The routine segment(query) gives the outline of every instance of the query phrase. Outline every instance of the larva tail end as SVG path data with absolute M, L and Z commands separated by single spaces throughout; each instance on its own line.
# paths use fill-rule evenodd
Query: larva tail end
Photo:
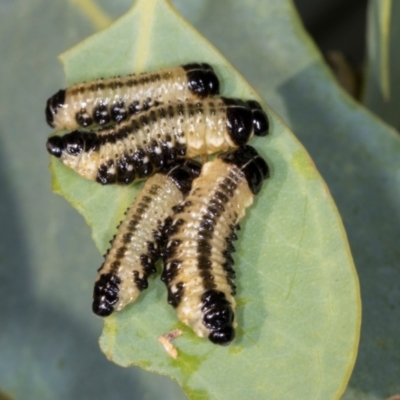
M 228 345 L 232 342 L 235 337 L 235 331 L 233 327 L 231 326 L 226 326 L 222 328 L 211 332 L 209 336 L 209 339 L 212 343 L 220 345 Z
M 263 137 L 269 134 L 269 120 L 266 113 L 258 102 L 253 100 L 250 100 L 245 103 L 252 109 L 253 121 L 253 126 L 254 134 L 257 136 Z
M 48 139 L 46 145 L 47 151 L 52 155 L 58 158 L 60 158 L 62 154 L 63 148 L 63 141 L 62 137 L 58 136 L 53 136 L 49 138 Z
M 102 274 L 99 279 L 95 282 L 93 294 L 93 300 L 92 309 L 95 314 L 99 316 L 104 317 L 109 316 L 114 310 L 113 306 L 117 303 L 118 299 L 119 285 L 121 281 L 119 277 L 112 273 Z
M 55 127 L 54 121 L 54 117 L 58 110 L 60 108 L 64 105 L 65 101 L 65 90 L 61 89 L 63 90 L 60 90 L 55 94 L 47 100 L 46 108 L 45 110 L 46 120 L 49 125 L 53 128 Z
M 234 315 L 231 304 L 230 303 L 223 292 L 215 290 L 207 290 L 202 296 L 202 311 L 204 312 L 203 323 L 210 331 L 209 340 L 216 344 L 227 345 L 235 338 L 235 332 L 233 327 Z
M 112 314 L 114 310 L 114 308 L 107 303 L 105 302 L 97 301 L 93 301 L 92 308 L 93 313 L 101 317 L 106 317 Z

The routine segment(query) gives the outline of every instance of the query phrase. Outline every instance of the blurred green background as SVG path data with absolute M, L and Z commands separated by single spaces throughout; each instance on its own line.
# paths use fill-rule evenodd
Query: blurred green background
M 92 316 L 90 309 L 81 305 L 90 303 L 94 265 L 100 265 L 101 257 L 90 238 L 90 229 L 65 200 L 51 193 L 47 154 L 44 147 L 47 135 L 51 132 L 44 119 L 44 105 L 47 98 L 64 84 L 62 67 L 57 61 L 57 55 L 99 29 L 83 10 L 93 3 L 86 0 L 29 0 L 2 0 L 0 15 L 0 178 L 0 292 L 2 296 L 0 335 L 0 390 L 13 399 L 136 399 L 185 398 L 178 386 L 166 378 L 154 375 L 137 368 L 122 369 L 107 361 L 96 343 L 104 323 Z M 292 129 L 310 153 L 329 187 L 342 215 L 360 278 L 363 304 L 363 321 L 359 355 L 345 399 L 381 400 L 400 392 L 400 253 L 399 248 L 400 220 L 400 141 L 395 131 L 352 100 L 339 89 L 317 50 L 298 21 L 292 1 L 287 0 L 241 1 L 175 0 L 174 4 L 183 15 L 220 50 Z M 378 21 L 372 16 L 369 21 L 376 28 L 374 38 L 369 40 L 370 66 L 365 94 L 366 103 L 390 123 L 397 124 L 396 51 L 398 5 L 392 11 L 390 64 L 392 73 L 390 102 L 383 101 L 379 81 L 381 45 Z M 102 0 L 97 3 L 110 19 L 119 16 L 131 6 L 131 0 L 110 1 Z M 255 12 L 262 2 L 264 12 Z

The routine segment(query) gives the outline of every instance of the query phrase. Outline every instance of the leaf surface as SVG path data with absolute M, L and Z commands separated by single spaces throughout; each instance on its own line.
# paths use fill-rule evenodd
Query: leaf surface
M 328 190 L 304 149 L 269 107 L 264 105 L 272 120 L 271 136 L 252 141 L 272 167 L 272 175 L 244 221 L 235 255 L 238 291 L 238 336 L 230 347 L 219 347 L 198 338 L 178 322 L 173 309 L 167 305 L 165 287 L 155 278 L 149 290 L 134 304 L 105 320 L 105 327 L 100 343 L 108 358 L 123 366 L 135 364 L 152 371 L 167 375 L 178 381 L 190 398 L 273 398 L 294 397 L 301 399 L 338 397 L 344 390 L 354 362 L 358 342 L 360 305 L 357 279 L 341 221 Z M 141 1 L 113 25 L 62 55 L 68 83 L 116 75 L 157 69 L 197 60 L 209 62 L 221 77 L 223 95 L 244 98 L 259 98 L 255 92 L 222 56 L 181 18 L 167 2 L 160 0 Z M 82 214 L 91 227 L 96 246 L 103 252 L 125 210 L 135 196 L 140 185 L 131 187 L 102 187 L 79 177 L 56 160 L 52 160 L 53 188 L 68 199 Z M 180 355 L 176 361 L 169 357 L 157 340 L 158 336 L 177 327 L 184 329 L 184 335 L 175 341 Z
M 179 0 L 179 8 L 200 31 L 220 49 L 292 129 L 310 153 L 331 191 L 344 222 L 360 279 L 363 307 L 361 339 L 357 361 L 347 390 L 343 400 L 366 399 L 383 400 L 400 392 L 400 335 L 400 321 L 398 317 L 400 304 L 399 238 L 400 234 L 400 140 L 398 132 L 383 122 L 368 110 L 350 98 L 340 89 L 318 50 L 305 30 L 290 0 L 249 0 L 245 2 L 233 1 L 228 5 L 210 2 L 189 3 Z M 395 96 L 397 80 L 392 78 L 400 69 L 390 67 L 391 96 Z M 391 29 L 396 29 L 396 8 L 400 3 L 392 2 L 394 7 L 391 13 Z M 399 35 L 393 35 L 390 40 L 392 47 Z M 390 62 L 394 60 L 391 49 Z M 244 42 L 248 44 L 244 46 L 237 45 Z

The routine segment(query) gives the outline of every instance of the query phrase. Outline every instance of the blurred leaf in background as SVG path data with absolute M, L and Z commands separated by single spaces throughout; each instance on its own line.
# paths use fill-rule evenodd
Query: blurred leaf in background
M 47 158 L 43 156 L 47 128 L 44 123 L 43 106 L 47 97 L 58 89 L 63 81 L 62 69 L 56 62 L 56 55 L 85 37 L 99 25 L 99 18 L 88 18 L 83 6 L 92 2 L 32 1 L 2 2 L 0 49 L 5 56 L 0 66 L 1 75 L 0 90 L 1 173 L 2 191 L 0 212 L 3 229 L 1 235 L 1 292 L 6 300 L 2 315 L 5 322 L 0 329 L 0 388 L 18 398 L 128 398 L 134 392 L 138 398 L 178 398 L 180 391 L 166 379 L 136 369 L 121 369 L 106 361 L 95 342 L 102 323 L 93 318 L 88 308 L 93 280 L 93 266 L 100 265 L 101 259 L 89 238 L 89 230 L 72 209 L 59 198 L 50 194 Z M 308 149 L 330 188 L 344 220 L 360 278 L 364 308 L 362 334 L 359 357 L 345 399 L 382 399 L 399 392 L 399 257 L 397 247 L 399 232 L 399 141 L 396 133 L 351 100 L 339 90 L 298 20 L 291 2 L 279 0 L 251 1 L 244 5 L 237 1 L 218 2 L 194 0 L 173 2 L 177 7 L 232 63 L 291 127 Z M 116 5 L 103 0 L 101 6 L 106 15 L 116 16 L 129 8 L 130 2 L 120 2 Z M 395 96 L 395 88 L 391 86 L 390 95 Z
M 365 105 L 387 122 L 397 129 L 400 129 L 400 114 L 399 110 L 400 98 L 400 54 L 399 50 L 400 32 L 399 22 L 400 16 L 400 4 L 398 1 L 384 0 L 370 0 L 368 14 L 368 62 L 366 72 L 366 82 L 363 102 L 364 100 Z

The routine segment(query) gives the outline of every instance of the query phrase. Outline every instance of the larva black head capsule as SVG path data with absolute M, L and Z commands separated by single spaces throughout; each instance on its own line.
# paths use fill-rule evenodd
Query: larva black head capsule
M 226 162 L 236 165 L 244 174 L 247 180 L 249 187 L 253 194 L 257 194 L 261 189 L 263 180 L 269 178 L 269 169 L 268 165 L 262 157 L 257 152 L 252 146 L 244 145 L 235 150 L 220 155 L 219 158 Z
M 191 189 L 193 180 L 198 177 L 201 171 L 201 164 L 194 160 L 188 160 L 173 167 L 168 173 L 168 175 L 173 181 L 178 188 L 183 194 L 187 194 Z
M 253 124 L 254 134 L 257 136 L 266 136 L 269 132 L 269 121 L 267 116 L 265 112 L 257 101 L 253 100 L 250 100 L 245 103 L 252 109 L 253 120 Z
M 204 312 L 203 321 L 204 325 L 210 330 L 209 340 L 216 344 L 223 345 L 227 345 L 235 338 L 235 331 L 233 327 L 234 314 L 230 303 L 226 298 L 224 293 L 216 290 L 207 290 L 202 296 L 202 311 Z
M 119 285 L 121 282 L 120 278 L 115 275 L 111 273 L 106 274 L 102 274 L 99 280 L 95 283 L 93 295 L 93 300 L 92 309 L 95 314 L 99 316 L 104 317 L 109 316 L 114 310 L 113 304 L 114 306 L 118 300 Z
M 201 64 L 195 63 L 192 63 L 181 66 L 186 71 L 189 89 L 194 93 L 201 98 L 219 94 L 219 90 L 220 86 L 218 78 L 215 73 L 213 69 L 210 65 L 205 63 Z
M 55 127 L 54 122 L 54 117 L 58 110 L 60 108 L 64 105 L 65 101 L 65 90 L 59 90 L 59 91 L 47 100 L 47 102 L 45 112 L 46 116 L 46 120 L 49 125 L 54 128 Z
M 242 100 L 222 97 L 222 99 L 227 107 L 226 115 L 227 121 L 227 128 L 230 137 L 233 142 L 236 146 L 240 146 L 246 144 L 250 139 L 253 133 L 253 117 L 252 112 L 248 105 L 244 102 Z

